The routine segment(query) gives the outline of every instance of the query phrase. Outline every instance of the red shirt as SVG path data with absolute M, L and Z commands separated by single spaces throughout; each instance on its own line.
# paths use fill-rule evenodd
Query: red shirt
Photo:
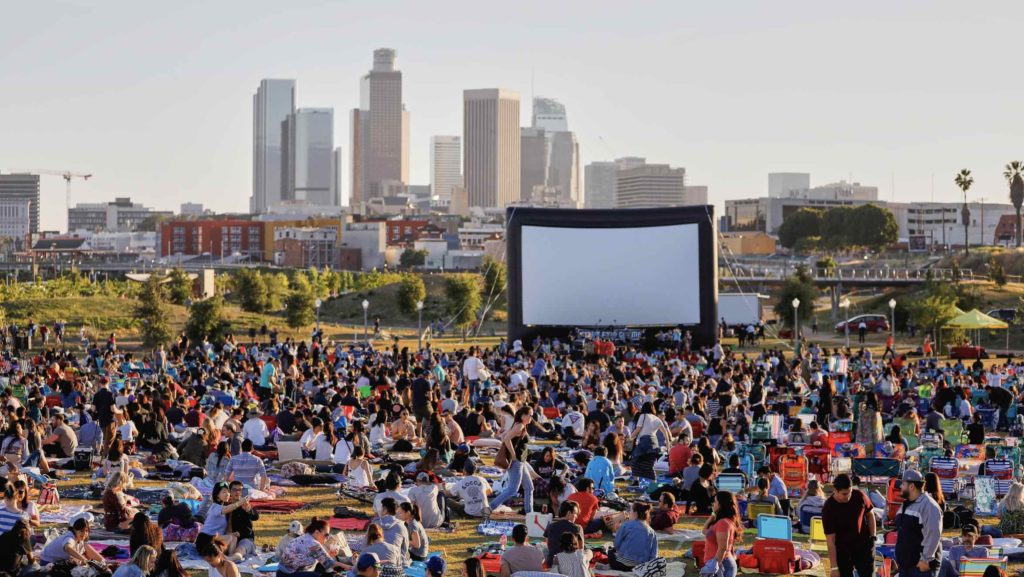
M 733 521 L 729 519 L 722 519 L 710 526 L 705 535 L 704 563 L 716 556 L 718 552 L 718 541 L 717 532 L 728 532 L 726 544 L 726 549 L 731 551 L 733 544 L 735 533 L 735 526 Z
M 591 493 L 579 491 L 569 496 L 568 500 L 576 502 L 579 506 L 579 512 L 576 519 L 576 523 L 585 529 L 592 519 L 599 505 L 599 499 Z
M 668 457 L 670 475 L 681 474 L 684 469 L 688 466 L 692 451 L 688 445 L 683 443 L 678 443 L 670 449 Z

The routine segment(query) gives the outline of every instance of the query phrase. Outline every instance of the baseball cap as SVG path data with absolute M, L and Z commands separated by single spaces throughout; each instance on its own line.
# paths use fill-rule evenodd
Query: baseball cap
M 446 570 L 446 563 L 443 558 L 435 556 L 428 559 L 426 563 L 426 569 L 431 575 L 440 576 L 444 574 Z
M 917 470 L 909 469 L 904 473 L 903 480 L 905 482 L 923 483 L 923 478 L 921 474 Z
M 297 520 L 293 520 L 289 525 L 288 531 L 289 533 L 297 536 L 302 534 L 303 528 L 301 522 Z
M 418 482 L 430 482 L 430 476 L 425 472 L 421 472 L 417 475 L 416 480 Z
M 364 571 L 372 567 L 380 567 L 380 562 L 379 557 L 374 553 L 362 553 L 358 558 L 356 565 L 357 571 Z
M 469 453 L 470 449 L 468 445 L 464 443 L 457 445 L 456 450 L 458 452 Z
M 969 523 L 962 528 L 962 534 L 972 534 L 977 535 L 979 534 L 978 527 L 973 524 Z

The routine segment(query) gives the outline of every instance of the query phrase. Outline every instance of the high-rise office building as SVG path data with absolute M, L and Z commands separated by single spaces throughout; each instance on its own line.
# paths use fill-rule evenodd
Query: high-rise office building
M 402 73 L 395 68 L 396 52 L 392 49 L 381 48 L 374 51 L 373 69 L 361 79 L 360 108 L 352 110 L 352 184 L 350 204 L 356 208 L 369 199 L 381 197 L 409 182 L 409 117 L 402 100 Z
M 593 162 L 585 166 L 585 204 L 587 208 L 598 209 L 610 209 L 616 207 L 617 177 L 618 170 L 645 165 L 646 159 L 641 157 L 625 157 L 610 161 Z
M 579 156 L 578 143 L 574 134 L 569 132 L 565 107 L 558 101 L 547 98 L 533 98 L 532 128 L 522 130 L 521 135 L 522 156 L 521 183 L 522 200 L 542 201 L 565 207 L 579 207 L 582 200 L 579 181 Z M 542 182 L 536 182 L 536 178 L 542 178 Z M 543 191 L 542 195 L 537 195 L 537 191 Z
M 263 79 L 253 99 L 254 122 L 253 127 L 253 192 L 250 201 L 250 211 L 255 212 L 265 212 L 268 207 L 280 203 L 287 195 L 284 184 L 283 163 L 286 156 L 284 144 L 284 123 L 295 110 L 295 81 L 288 79 Z
M 617 174 L 616 204 L 617 208 L 647 208 L 680 206 L 686 203 L 685 184 L 685 169 L 662 164 L 646 164 L 641 166 L 619 170 Z
M 536 128 L 520 128 L 520 199 L 524 201 L 540 202 L 544 195 L 544 190 L 548 185 L 549 147 L 549 143 L 545 130 Z
M 443 203 L 450 203 L 453 190 L 463 185 L 462 166 L 462 159 L 461 136 L 445 136 L 439 135 L 433 137 L 431 141 L 431 195 Z
M 40 178 L 38 174 L 0 174 L 0 199 L 23 201 L 29 203 L 29 232 L 36 233 L 40 231 L 39 209 L 40 197 Z
M 464 90 L 464 133 L 463 137 L 464 177 L 469 206 L 499 208 L 520 200 L 520 159 L 519 94 L 513 91 L 502 89 Z
M 284 124 L 285 158 L 285 169 L 283 173 L 285 193 L 282 200 L 303 202 L 314 205 L 325 206 L 338 206 L 334 192 L 334 120 L 332 108 L 300 108 L 293 114 L 289 115 Z
M 533 102 L 532 127 L 542 129 L 549 132 L 568 132 L 568 127 L 567 118 L 565 106 L 556 100 L 542 97 L 534 97 Z
M 334 200 L 334 206 L 347 206 L 347 198 L 343 198 L 343 160 L 342 147 L 336 147 L 333 152 L 332 173 L 332 193 Z

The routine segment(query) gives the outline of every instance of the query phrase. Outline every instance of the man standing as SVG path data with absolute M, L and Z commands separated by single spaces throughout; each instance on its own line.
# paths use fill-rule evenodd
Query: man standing
M 98 422 L 103 432 L 103 441 L 102 454 L 106 455 L 115 437 L 115 432 L 114 415 L 117 410 L 115 404 L 115 399 L 113 394 L 108 387 L 108 381 L 107 377 L 101 377 L 98 384 L 98 388 L 93 397 L 93 405 L 95 408 Z
M 855 568 L 858 575 L 873 575 L 874 567 L 874 547 L 876 528 L 876 520 L 872 512 L 872 504 L 867 495 L 852 486 L 851 478 L 846 473 L 837 475 L 833 482 L 834 492 L 824 504 L 821 517 L 826 538 L 831 569 L 831 574 L 825 577 L 852 577 Z
M 901 577 L 920 577 L 925 575 L 936 576 L 940 567 L 942 552 L 940 541 L 942 530 L 942 511 L 931 496 L 923 492 L 924 479 L 917 470 L 909 470 L 904 473 L 901 493 L 904 503 L 895 520 L 898 533 L 895 554 Z
M 479 384 L 481 376 L 480 371 L 484 368 L 484 364 L 477 356 L 477 351 L 476 347 L 470 347 L 467 357 L 463 363 L 463 368 L 462 372 L 465 385 L 466 396 L 462 399 L 465 404 L 475 404 Z

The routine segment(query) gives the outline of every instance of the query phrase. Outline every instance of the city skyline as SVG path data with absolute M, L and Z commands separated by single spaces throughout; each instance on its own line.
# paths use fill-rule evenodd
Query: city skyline
M 245 212 L 252 189 L 252 89 L 264 78 L 295 78 L 301 103 L 335 108 L 335 143 L 345 145 L 350 128 L 346 112 L 359 105 L 358 79 L 367 72 L 367 56 L 380 47 L 394 48 L 401 57 L 404 103 L 417 115 L 410 136 L 410 184 L 430 183 L 430 138 L 437 134 L 461 134 L 462 90 L 483 86 L 502 86 L 521 93 L 520 126 L 530 126 L 532 95 L 554 98 L 570 109 L 580 148 L 580 165 L 634 155 L 687 169 L 688 178 L 708 186 L 712 202 L 763 195 L 768 172 L 808 172 L 829 183 L 843 179 L 879 187 L 879 197 L 930 201 L 933 174 L 936 202 L 960 199 L 952 177 L 959 168 L 971 168 L 977 180 L 970 197 L 1005 203 L 1009 193 L 1000 173 L 1003 163 L 1024 157 L 1024 147 L 1014 139 L 1024 79 L 1006 73 L 1000 57 L 1012 53 L 1019 18 L 993 4 L 965 15 L 955 3 L 862 3 L 855 10 L 797 2 L 789 9 L 749 2 L 727 7 L 653 3 L 658 9 L 599 18 L 600 3 L 526 4 L 521 13 L 487 16 L 476 26 L 436 18 L 439 13 L 459 14 L 469 3 L 404 4 L 398 13 L 370 5 L 313 4 L 299 8 L 266 3 L 180 4 L 156 18 L 128 2 L 109 2 L 100 6 L 42 3 L 15 6 L 8 13 L 17 22 L 0 41 L 6 56 L 0 79 L 9 89 L 0 105 L 0 168 L 67 169 L 93 173 L 93 180 L 73 182 L 73 204 L 130 196 L 156 209 L 173 209 L 183 202 L 204 202 L 212 211 Z M 42 177 L 42 229 L 60 227 L 65 217 L 62 180 Z M 537 27 L 528 13 L 543 6 L 548 26 Z M 337 22 L 359 21 L 361 25 L 338 35 Z M 347 161 L 343 198 L 350 196 Z M 864 42 L 834 42 L 845 34 Z M 954 79 L 951 70 L 967 75 L 967 83 Z

